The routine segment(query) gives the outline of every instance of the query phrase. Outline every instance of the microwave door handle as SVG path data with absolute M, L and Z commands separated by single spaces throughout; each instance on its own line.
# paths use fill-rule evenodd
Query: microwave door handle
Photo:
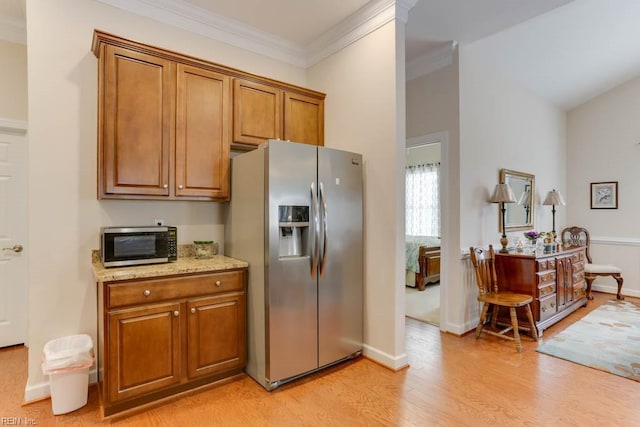
M 322 209 L 322 223 L 323 227 L 322 248 L 322 252 L 320 264 L 319 269 L 319 273 L 321 277 L 324 272 L 326 261 L 326 256 L 328 239 L 327 226 L 327 204 L 322 181 L 319 183 L 320 201 L 320 206 Z
M 318 197 L 315 188 L 315 182 L 312 182 L 310 188 L 311 198 L 313 213 L 313 225 L 313 242 L 311 243 L 313 247 L 310 263 L 311 265 L 311 269 L 310 273 L 312 278 L 315 278 L 318 270 L 318 254 L 319 250 L 318 246 L 319 242 L 319 225 L 320 225 L 318 216 L 319 212 Z

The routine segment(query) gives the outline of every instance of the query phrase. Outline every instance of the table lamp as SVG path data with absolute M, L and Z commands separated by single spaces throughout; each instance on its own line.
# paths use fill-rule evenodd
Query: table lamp
M 506 212 L 505 203 L 515 203 L 516 201 L 515 195 L 509 185 L 505 183 L 501 183 L 496 185 L 494 192 L 489 201 L 489 202 L 494 203 L 500 203 L 501 213 L 502 217 L 502 235 L 500 242 L 502 246 L 501 253 L 505 253 L 508 252 L 507 246 L 508 244 L 508 240 L 506 236 Z
M 557 236 L 555 229 L 555 211 L 556 213 L 555 205 L 564 205 L 566 204 L 561 193 L 554 189 L 549 191 L 545 199 L 542 204 L 545 205 L 552 205 L 552 218 L 553 224 L 552 229 L 552 233 L 554 237 L 554 241 Z
M 530 185 L 527 184 L 524 191 L 520 197 L 517 203 L 523 206 L 525 210 L 525 224 L 529 224 L 530 220 L 529 218 L 530 214 L 530 208 L 531 194 Z

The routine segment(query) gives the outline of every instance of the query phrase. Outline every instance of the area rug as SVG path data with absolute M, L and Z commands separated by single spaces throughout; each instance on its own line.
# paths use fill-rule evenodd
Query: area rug
M 440 284 L 428 284 L 424 291 L 420 291 L 416 288 L 410 287 L 405 287 L 405 315 L 411 318 L 438 326 L 440 319 Z
M 640 381 L 640 307 L 631 302 L 612 300 L 595 309 L 584 317 L 548 340 L 538 347 L 536 351 L 637 381 Z

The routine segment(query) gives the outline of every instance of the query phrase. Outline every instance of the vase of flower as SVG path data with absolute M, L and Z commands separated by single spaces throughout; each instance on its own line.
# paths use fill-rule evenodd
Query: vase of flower
M 528 240 L 531 246 L 535 247 L 539 238 L 544 238 L 544 232 L 538 232 L 533 230 L 524 233 L 524 237 Z

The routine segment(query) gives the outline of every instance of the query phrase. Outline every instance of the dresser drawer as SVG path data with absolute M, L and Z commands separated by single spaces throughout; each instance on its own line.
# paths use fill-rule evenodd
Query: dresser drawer
M 575 273 L 574 272 L 572 276 L 573 278 L 572 283 L 576 284 L 577 283 L 583 281 L 584 281 L 584 271 L 579 271 Z
M 538 295 L 539 297 L 543 297 L 548 295 L 553 294 L 556 292 L 556 283 L 554 282 L 539 287 Z
M 556 294 L 553 294 L 547 297 L 539 299 L 540 309 L 540 321 L 546 320 L 555 314 L 557 306 L 556 299 Z
M 556 266 L 556 263 L 554 258 L 547 258 L 549 259 L 537 260 L 536 263 L 536 271 L 540 272 L 548 270 L 555 270 Z
M 582 262 L 573 262 L 572 264 L 572 268 L 573 272 L 579 272 L 583 270 L 584 270 L 584 263 Z
M 213 294 L 244 289 L 244 274 L 241 270 L 232 272 L 216 273 L 181 277 L 113 283 L 107 285 L 106 293 L 107 307 L 111 308 L 132 305 L 151 303 L 167 300 L 178 299 L 208 294 Z
M 582 251 L 574 254 L 570 256 L 572 263 L 576 264 L 585 259 L 584 254 Z
M 536 273 L 537 280 L 537 284 L 539 285 L 555 283 L 556 279 L 556 272 L 554 271 L 547 271 L 540 273 Z

